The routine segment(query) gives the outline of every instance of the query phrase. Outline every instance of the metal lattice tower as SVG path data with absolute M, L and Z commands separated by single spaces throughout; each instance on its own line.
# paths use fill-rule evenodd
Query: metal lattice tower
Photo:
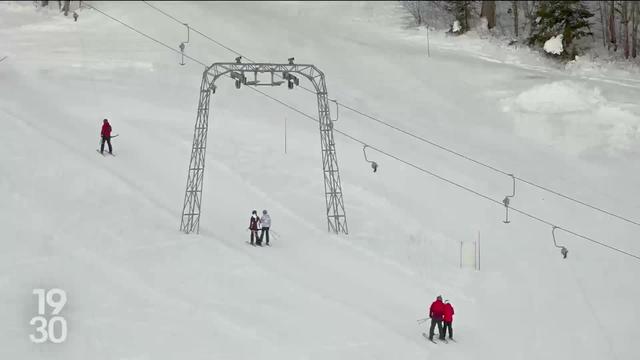
M 333 123 L 330 116 L 329 101 L 327 93 L 324 74 L 313 65 L 293 64 L 293 58 L 289 59 L 289 64 L 254 63 L 242 63 L 238 57 L 235 63 L 214 63 L 204 71 L 202 80 L 190 162 L 189 167 L 180 230 L 186 233 L 199 232 L 206 147 L 207 139 L 210 95 L 216 91 L 215 81 L 222 76 L 228 76 L 235 80 L 235 84 L 238 89 L 243 85 L 254 86 L 277 86 L 286 82 L 290 90 L 300 82 L 294 74 L 298 74 L 308 79 L 314 86 L 317 96 L 318 113 L 324 181 L 324 188 L 326 204 L 326 212 L 329 232 L 348 234 L 348 230 L 333 131 Z M 271 75 L 269 82 L 258 81 L 258 74 L 268 73 Z M 254 73 L 254 80 L 248 81 L 245 74 Z M 274 81 L 274 75 L 280 75 L 284 81 Z

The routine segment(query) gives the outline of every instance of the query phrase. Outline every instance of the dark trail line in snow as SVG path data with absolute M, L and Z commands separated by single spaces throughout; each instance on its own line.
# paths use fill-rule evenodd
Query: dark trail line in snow
M 503 203 L 477 191 L 428 170 L 381 149 L 371 145 L 353 136 L 334 127 L 336 132 L 362 145 L 366 145 L 384 155 L 420 171 L 491 202 L 504 207 Z M 508 207 L 512 210 L 525 216 L 550 226 L 555 227 L 570 234 L 624 255 L 634 258 L 640 262 L 640 256 L 634 254 L 615 247 L 568 229 L 558 226 L 551 222 L 522 210 L 512 207 Z M 162 42 L 107 14 L 91 5 L 87 5 L 105 16 L 119 23 L 133 31 L 167 48 L 176 53 L 181 54 L 181 52 Z M 319 120 L 309 115 L 285 102 L 255 88 L 249 86 L 248 88 L 312 120 L 319 123 Z M 206 67 L 208 66 L 203 62 L 185 54 L 184 56 Z M 627 219 L 625 220 L 640 226 L 640 224 Z M 500 172 L 503 171 L 495 169 Z

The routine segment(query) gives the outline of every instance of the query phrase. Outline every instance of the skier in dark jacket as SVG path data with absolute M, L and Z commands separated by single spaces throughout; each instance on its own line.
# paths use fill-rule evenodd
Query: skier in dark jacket
M 258 224 L 260 223 L 260 219 L 257 215 L 257 211 L 253 209 L 252 214 L 252 215 L 250 219 L 249 230 L 251 231 L 251 235 L 250 240 L 251 245 L 254 245 L 254 237 L 257 244 L 257 245 L 261 245 L 258 234 Z
M 112 154 L 112 146 L 110 141 L 112 128 L 107 119 L 104 119 L 101 131 L 101 138 L 102 138 L 100 151 L 103 155 L 105 142 L 108 144 L 109 153 Z
M 434 331 L 436 325 L 438 326 L 439 336 L 440 339 L 443 340 L 445 339 L 442 327 L 442 322 L 444 314 L 444 305 L 442 301 L 442 297 L 438 296 L 436 300 L 431 304 L 429 312 L 429 316 L 431 319 L 431 324 L 429 334 L 429 340 L 433 341 Z
M 454 310 L 453 306 L 449 303 L 449 300 L 445 300 L 444 304 L 443 313 L 443 323 L 444 321 L 443 327 L 444 331 L 443 333 L 443 337 L 446 337 L 447 333 L 447 329 L 448 329 L 449 335 L 449 339 L 453 339 L 452 322 L 453 320 Z

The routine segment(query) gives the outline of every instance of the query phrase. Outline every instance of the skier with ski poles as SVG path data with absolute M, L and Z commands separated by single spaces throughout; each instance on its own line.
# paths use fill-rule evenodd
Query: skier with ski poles
M 111 135 L 112 128 L 107 119 L 104 119 L 101 131 L 101 142 L 100 153 L 103 155 L 105 142 L 108 144 L 109 154 L 112 154 Z
M 429 340 L 433 342 L 434 330 L 436 325 L 438 326 L 439 336 L 440 341 L 445 339 L 442 327 L 442 322 L 444 314 L 444 305 L 442 301 L 442 297 L 439 295 L 435 301 L 431 305 L 429 311 L 429 316 L 431 319 L 431 324 L 429 334 Z

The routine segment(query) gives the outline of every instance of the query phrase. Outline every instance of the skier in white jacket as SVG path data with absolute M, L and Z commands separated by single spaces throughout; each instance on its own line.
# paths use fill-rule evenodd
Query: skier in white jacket
M 261 243 L 263 239 L 265 234 L 266 234 L 266 244 L 268 247 L 269 243 L 269 229 L 271 225 L 271 220 L 270 216 L 267 212 L 267 210 L 263 210 L 263 215 L 261 219 L 260 218 L 261 226 L 261 230 L 260 241 Z

